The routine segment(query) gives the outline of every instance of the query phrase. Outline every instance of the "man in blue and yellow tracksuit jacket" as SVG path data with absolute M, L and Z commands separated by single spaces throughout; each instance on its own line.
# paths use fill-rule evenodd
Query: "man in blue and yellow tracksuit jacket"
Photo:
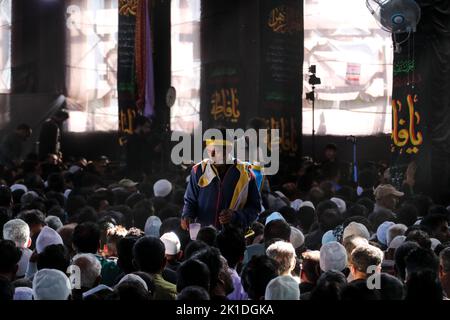
M 240 227 L 245 230 L 255 221 L 261 209 L 261 200 L 256 181 L 255 176 L 250 169 L 249 165 L 236 159 L 233 164 L 217 164 L 211 159 L 206 159 L 201 162 L 192 168 L 190 178 L 184 198 L 184 205 L 182 215 L 182 225 L 184 229 L 188 228 L 189 223 L 195 221 L 199 223 L 203 226 L 212 225 L 218 228 L 229 223 Z

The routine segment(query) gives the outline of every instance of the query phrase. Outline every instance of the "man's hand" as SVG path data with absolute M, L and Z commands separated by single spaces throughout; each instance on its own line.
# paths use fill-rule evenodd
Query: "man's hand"
M 189 229 L 189 224 L 191 223 L 191 219 L 188 217 L 183 217 L 185 218 L 181 218 L 181 228 L 184 230 L 188 231 Z
M 222 225 L 230 223 L 235 213 L 233 210 L 229 209 L 224 209 L 226 210 L 222 210 L 219 215 L 219 221 Z
M 417 168 L 417 164 L 415 162 L 411 162 L 408 166 L 406 172 L 406 178 L 404 181 L 404 183 L 408 184 L 410 187 L 414 187 L 415 183 L 415 176 Z

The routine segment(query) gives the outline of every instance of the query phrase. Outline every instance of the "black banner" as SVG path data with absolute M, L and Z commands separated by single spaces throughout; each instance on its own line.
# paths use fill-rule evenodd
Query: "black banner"
M 274 0 L 254 1 L 218 0 L 213 1 L 203 0 L 202 5 L 201 27 L 202 65 L 201 94 L 201 107 L 200 111 L 203 128 L 219 125 L 244 128 L 251 118 L 258 117 L 265 119 L 269 127 L 280 130 L 281 143 L 280 148 L 282 155 L 293 158 L 299 155 L 301 151 L 301 112 L 303 48 L 303 3 L 297 0 Z
M 138 7 L 138 0 L 129 1 L 119 0 L 119 22 L 118 45 L 118 63 L 117 70 L 118 92 L 119 116 L 119 141 L 121 145 L 125 142 L 126 135 L 133 133 L 133 121 L 137 113 L 136 101 L 137 97 L 137 89 L 135 63 L 135 43 L 136 21 L 136 11 Z
M 302 86 L 301 80 L 303 57 L 303 7 L 301 1 L 293 0 L 266 0 L 261 2 L 260 26 L 261 30 L 261 75 L 260 106 L 259 115 L 267 120 L 271 128 L 280 130 L 280 150 L 283 155 L 294 156 L 300 155 L 302 127 L 301 116 L 302 110 L 301 106 Z
M 432 195 L 434 200 L 446 205 L 450 204 L 448 193 L 450 186 L 450 41 L 450 5 L 448 1 L 438 2 L 427 0 L 418 1 L 423 12 L 416 33 L 412 33 L 409 39 L 400 46 L 401 51 L 394 54 L 394 73 L 392 106 L 393 110 L 392 150 L 393 160 L 391 174 L 394 183 L 398 186 L 403 181 L 407 165 L 413 161 L 417 164 L 415 191 Z M 396 35 L 399 40 L 405 39 L 406 35 Z

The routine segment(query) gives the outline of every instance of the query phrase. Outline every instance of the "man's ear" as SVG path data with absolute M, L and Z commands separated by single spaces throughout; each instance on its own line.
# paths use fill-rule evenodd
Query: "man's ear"
M 32 243 L 32 240 L 29 236 L 27 243 L 26 244 L 26 248 L 29 248 L 30 247 Z
M 180 260 L 178 261 L 182 260 L 184 253 L 181 249 L 177 256 L 177 260 Z
M 96 279 L 94 283 L 94 287 L 99 285 L 100 284 L 102 279 L 101 275 L 99 275 Z
M 443 277 L 445 273 L 444 272 L 443 266 L 440 264 L 439 267 L 439 277 Z
M 161 268 L 162 271 L 166 266 L 167 262 L 167 260 L 166 256 L 164 256 Z

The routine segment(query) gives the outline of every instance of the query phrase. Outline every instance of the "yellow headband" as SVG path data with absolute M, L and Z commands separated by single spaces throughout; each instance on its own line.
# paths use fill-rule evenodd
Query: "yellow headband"
M 206 145 L 208 146 L 212 145 L 213 146 L 232 146 L 232 143 L 226 140 L 210 139 L 206 139 Z

